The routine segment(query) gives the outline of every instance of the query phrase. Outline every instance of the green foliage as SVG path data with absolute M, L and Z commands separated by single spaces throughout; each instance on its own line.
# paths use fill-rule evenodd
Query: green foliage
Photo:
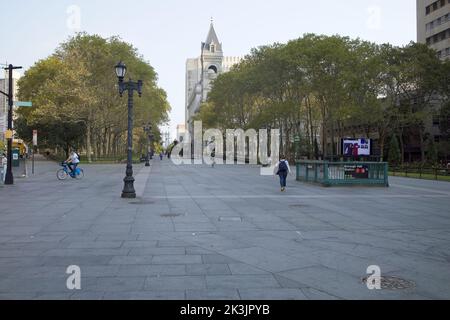
M 433 51 L 424 45 L 412 43 L 401 48 L 387 44 L 379 45 L 358 39 L 336 36 L 322 36 L 307 34 L 301 38 L 282 44 L 274 44 L 253 49 L 246 59 L 227 73 L 219 75 L 213 84 L 207 103 L 203 104 L 197 118 L 204 121 L 204 127 L 231 128 L 279 128 L 282 132 L 282 152 L 293 157 L 293 136 L 298 133 L 305 137 L 304 145 L 310 158 L 317 157 L 318 153 L 324 157 L 336 155 L 339 139 L 348 136 L 376 136 L 382 153 L 386 142 L 394 134 L 404 134 L 404 128 L 414 128 L 420 132 L 422 151 L 424 155 L 425 122 L 432 107 L 432 97 L 439 94 L 448 101 L 449 65 L 439 60 Z M 319 143 L 321 150 L 316 150 Z
M 30 140 L 32 129 L 38 129 L 40 146 L 67 148 L 71 145 L 86 148 L 90 161 L 91 148 L 94 156 L 107 156 L 112 154 L 125 152 L 125 143 L 127 124 L 127 106 L 126 97 L 120 99 L 117 88 L 117 78 L 113 68 L 119 60 L 125 61 L 128 69 L 127 76 L 135 80 L 139 79 L 144 81 L 142 98 L 134 97 L 134 124 L 139 127 L 142 123 L 151 122 L 158 138 L 157 126 L 168 121 L 168 113 L 170 109 L 165 92 L 157 86 L 157 76 L 153 68 L 140 56 L 135 48 L 116 37 L 105 39 L 99 36 L 80 33 L 60 45 L 53 55 L 38 62 L 26 72 L 19 82 L 19 99 L 33 101 L 33 108 L 19 108 L 18 134 L 25 139 Z M 139 130 L 135 130 L 136 135 L 135 140 L 139 141 L 139 134 L 144 135 Z
M 433 164 L 437 164 L 438 162 L 438 149 L 436 143 L 432 140 L 428 142 L 427 149 L 427 159 L 429 163 Z
M 397 137 L 395 135 L 391 137 L 388 154 L 389 154 L 389 162 L 392 164 L 397 165 L 400 163 L 401 157 L 401 151 L 400 151 Z

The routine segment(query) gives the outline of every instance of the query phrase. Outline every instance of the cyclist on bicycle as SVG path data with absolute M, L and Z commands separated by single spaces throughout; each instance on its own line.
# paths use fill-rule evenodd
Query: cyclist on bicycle
M 74 151 L 72 151 L 68 158 L 65 162 L 67 163 L 69 169 L 70 169 L 72 175 L 74 172 L 74 171 L 78 165 L 80 161 L 79 162 L 79 158 L 78 154 Z

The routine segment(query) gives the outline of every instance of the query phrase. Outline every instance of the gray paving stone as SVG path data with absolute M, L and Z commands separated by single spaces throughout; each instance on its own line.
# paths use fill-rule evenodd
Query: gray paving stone
M 85 249 L 101 249 L 105 248 L 106 249 L 115 248 L 119 248 L 123 245 L 123 241 L 85 241 L 83 242 L 73 242 L 68 245 L 67 248 L 72 249 L 76 249 L 80 248 Z
M 150 256 L 117 256 L 113 257 L 110 261 L 110 264 L 115 265 L 146 265 L 151 264 L 152 259 L 153 257 L 149 255 Z
M 232 274 L 227 264 L 190 264 L 186 265 L 186 273 L 189 275 L 228 275 Z
M 33 300 L 69 300 L 73 293 L 65 291 L 66 292 L 62 292 L 42 293 L 37 293 Z
M 121 247 L 128 248 L 151 248 L 156 247 L 157 243 L 157 241 L 155 240 L 149 240 L 145 241 L 124 241 L 123 246 Z
M 263 288 L 265 289 L 239 289 L 240 297 L 244 300 L 306 300 L 308 299 L 303 292 L 299 289 L 284 289 L 286 288 L 278 289 Z
M 211 254 L 215 254 L 215 252 L 211 250 L 206 249 L 199 247 L 186 247 L 185 250 L 186 254 L 191 255 L 196 255 Z
M 257 247 L 250 248 L 224 250 L 222 252 L 238 261 L 257 266 L 266 271 L 275 272 L 314 265 L 314 262 L 305 257 L 306 258 L 295 258 L 282 253 L 276 252 L 272 250 L 265 249 Z
M 70 296 L 70 300 L 100 300 L 104 299 L 105 293 L 103 292 L 95 291 L 91 292 L 85 291 L 76 291 Z
M 239 292 L 235 289 L 212 289 L 210 290 L 186 290 L 186 299 L 189 300 L 240 300 Z
M 183 276 L 187 274 L 185 265 L 179 264 L 177 265 L 124 265 L 120 266 L 119 271 L 118 269 L 117 275 L 122 277 L 129 276 Z
M 206 166 L 175 166 L 168 161 L 157 161 L 152 164 L 151 180 L 160 182 L 146 184 L 141 199 L 129 201 L 120 198 L 123 165 L 83 165 L 89 173 L 88 178 L 71 184 L 57 181 L 54 176 L 55 163 L 39 162 L 37 172 L 43 173 L 26 179 L 18 179 L 13 188 L 1 186 L 0 203 L 6 199 L 11 206 L 0 210 L 0 299 L 11 297 L 54 299 L 102 299 L 107 297 L 129 299 L 240 299 L 304 299 L 446 299 L 450 297 L 450 272 L 448 267 L 450 234 L 450 216 L 446 214 L 450 205 L 450 183 L 414 180 L 392 177 L 391 188 L 323 188 L 296 182 L 290 176 L 288 193 L 280 194 L 274 177 L 260 176 L 258 166 L 218 166 L 213 169 Z M 368 264 L 378 264 L 382 269 L 382 273 L 412 280 L 417 284 L 413 290 L 391 291 L 368 291 L 360 281 Z M 82 273 L 82 291 L 66 293 L 65 270 L 69 265 L 80 265 Z M 219 221 L 220 217 L 243 217 L 242 221 Z M 139 176 L 142 166 L 137 165 L 135 173 Z M 164 217 L 163 214 L 180 214 L 176 217 Z M 66 194 L 78 194 L 74 200 Z M 138 179 L 145 181 L 145 174 Z
M 203 263 L 208 264 L 217 264 L 234 263 L 237 261 L 227 256 L 226 256 L 218 254 L 204 254 L 203 256 L 202 254 L 202 259 Z
M 32 293 L 0 293 L 0 300 L 30 300 L 36 297 L 37 293 L 30 292 Z
M 93 266 L 106 265 L 110 262 L 113 257 L 105 255 L 97 256 L 93 255 L 79 256 L 76 255 L 72 256 L 57 256 L 59 257 L 51 256 L 44 256 L 39 258 L 36 265 L 51 266 L 62 266 L 67 267 L 71 265 L 77 265 L 81 267 L 84 266 Z
M 152 291 L 118 292 L 107 292 L 103 298 L 107 300 L 185 300 L 185 295 L 184 290 L 175 290 L 171 291 L 165 290 L 156 290 Z
M 101 278 L 97 278 L 97 282 L 96 282 L 94 291 L 110 292 L 114 292 L 118 291 L 122 292 L 133 291 L 138 291 L 143 290 L 146 277 L 103 277 Z
M 147 278 L 145 286 L 145 290 L 153 291 L 156 290 L 175 290 L 198 289 L 206 289 L 206 282 L 204 276 L 164 276 L 160 277 L 151 277 Z
M 123 248 L 111 249 L 107 248 L 99 249 L 100 248 L 90 249 L 91 248 L 83 249 L 78 248 L 76 249 L 51 249 L 46 251 L 41 254 L 43 256 L 59 257 L 82 256 L 112 256 L 127 255 L 131 249 L 128 248 Z
M 184 255 L 186 251 L 184 247 L 149 247 L 145 248 L 132 248 L 130 252 L 129 251 L 129 255 L 145 256 L 146 255 Z
M 235 289 L 244 288 L 278 288 L 280 287 L 278 283 L 272 275 L 226 275 L 224 276 L 220 275 L 215 276 L 206 276 L 206 282 L 208 288 L 237 288 Z
M 152 260 L 152 264 L 198 264 L 202 263 L 200 255 L 157 255 L 159 256 L 154 256 Z
M 185 247 L 189 246 L 189 243 L 183 241 L 175 240 L 159 240 L 158 242 L 158 246 L 161 247 Z

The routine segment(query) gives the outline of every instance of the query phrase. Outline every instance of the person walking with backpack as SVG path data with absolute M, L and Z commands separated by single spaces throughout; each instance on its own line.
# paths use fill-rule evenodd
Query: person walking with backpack
M 286 189 L 287 179 L 288 173 L 289 175 L 291 171 L 290 168 L 289 163 L 286 159 L 284 155 L 280 155 L 280 160 L 277 164 L 274 169 L 274 174 L 279 176 L 280 180 L 281 190 L 283 193 Z

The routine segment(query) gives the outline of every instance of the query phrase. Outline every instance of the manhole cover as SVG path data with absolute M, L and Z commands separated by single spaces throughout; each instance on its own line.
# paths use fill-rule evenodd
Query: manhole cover
M 168 213 L 170 214 L 161 214 L 161 217 L 170 218 L 178 217 L 180 216 L 184 216 L 184 214 Z
M 234 222 L 242 222 L 242 218 L 240 217 L 219 217 L 219 221 Z
M 411 281 L 396 277 L 390 276 L 382 276 L 381 279 L 381 289 L 390 290 L 403 290 L 413 288 L 415 287 L 415 283 Z M 364 277 L 366 278 L 363 278 L 363 283 L 367 284 L 367 281 L 368 277 Z

